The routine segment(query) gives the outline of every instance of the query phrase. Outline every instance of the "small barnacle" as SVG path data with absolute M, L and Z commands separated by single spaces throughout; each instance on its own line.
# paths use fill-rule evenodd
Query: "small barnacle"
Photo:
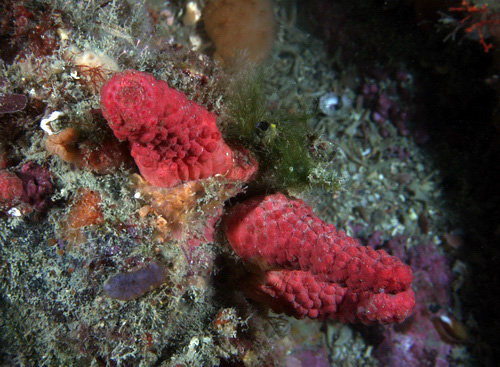
M 320 98 L 319 103 L 319 107 L 322 112 L 326 115 L 331 116 L 335 114 L 335 112 L 341 108 L 341 100 L 337 94 L 333 93 L 327 93 Z
M 352 106 L 352 100 L 347 94 L 339 95 L 336 93 L 331 92 L 324 95 L 320 98 L 319 103 L 319 108 L 325 115 L 329 116 L 333 116 L 340 110 Z
M 11 209 L 7 211 L 7 213 L 9 216 L 16 217 L 21 217 L 23 214 L 19 208 L 11 208 Z
M 40 126 L 46 133 L 50 135 L 58 133 L 58 129 L 54 127 L 52 123 L 55 123 L 59 118 L 60 117 L 64 115 L 64 112 L 60 111 L 53 111 L 48 117 L 44 118 L 40 121 Z

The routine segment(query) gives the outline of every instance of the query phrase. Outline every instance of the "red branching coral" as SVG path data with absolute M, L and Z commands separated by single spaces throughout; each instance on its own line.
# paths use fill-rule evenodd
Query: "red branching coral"
M 409 316 L 415 304 L 413 292 L 410 288 L 412 277 L 411 269 L 397 258 L 389 255 L 384 251 L 362 246 L 355 240 L 333 226 L 327 224 L 313 214 L 312 209 L 300 200 L 288 198 L 282 194 L 255 197 L 233 207 L 224 220 L 224 228 L 229 242 L 234 250 L 257 275 L 248 286 L 249 295 L 253 298 L 266 303 L 276 312 L 284 312 L 299 318 L 330 318 L 345 322 L 360 322 L 368 324 L 378 321 L 384 323 L 399 322 Z
M 477 32 L 479 40 L 485 51 L 487 54 L 493 47 L 493 43 L 487 43 L 485 40 L 484 30 L 485 26 L 498 28 L 500 24 L 499 14 L 491 12 L 487 5 L 478 6 L 473 4 L 468 0 L 461 0 L 461 6 L 457 7 L 450 7 L 448 11 L 457 12 L 462 12 L 467 14 L 460 22 L 464 24 L 469 24 L 466 29 L 466 33 Z
M 256 172 L 256 162 L 245 152 L 232 150 L 224 141 L 216 125 L 215 116 L 201 106 L 187 99 L 184 94 L 168 87 L 166 82 L 157 80 L 150 74 L 132 70 L 115 75 L 101 90 L 102 112 L 117 138 L 129 141 L 132 155 L 142 175 L 153 185 L 164 187 L 173 187 L 184 181 L 206 178 L 219 174 L 231 179 L 246 181 Z

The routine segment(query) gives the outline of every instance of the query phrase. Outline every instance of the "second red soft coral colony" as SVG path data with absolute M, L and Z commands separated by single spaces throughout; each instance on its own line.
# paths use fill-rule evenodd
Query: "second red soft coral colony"
M 249 296 L 268 305 L 276 312 L 284 312 L 295 317 L 330 318 L 346 322 L 361 322 L 367 324 L 374 322 L 400 322 L 410 315 L 415 304 L 414 295 L 411 289 L 412 273 L 410 267 L 381 250 L 377 251 L 360 245 L 356 240 L 319 219 L 305 203 L 278 193 L 271 195 L 252 198 L 233 207 L 225 217 L 223 225 L 229 243 L 254 275 L 245 287 Z M 166 82 L 157 80 L 150 74 L 132 70 L 128 70 L 113 77 L 102 89 L 102 111 L 117 138 L 129 141 L 132 155 L 143 176 L 154 186 L 171 187 L 183 182 L 219 175 L 229 180 L 249 181 L 257 171 L 257 162 L 247 150 L 231 148 L 224 141 L 216 125 L 215 116 L 203 107 L 187 99 L 184 94 L 168 87 Z

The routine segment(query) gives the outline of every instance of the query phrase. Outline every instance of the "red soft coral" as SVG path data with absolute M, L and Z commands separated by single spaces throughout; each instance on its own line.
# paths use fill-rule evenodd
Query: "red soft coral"
M 232 151 L 222 138 L 216 124 L 215 116 L 201 106 L 189 100 L 180 92 L 168 87 L 166 82 L 157 80 L 150 74 L 132 70 L 128 70 L 113 77 L 102 89 L 101 93 L 103 114 L 117 138 L 130 141 L 131 153 L 142 175 L 153 185 L 165 187 L 175 186 L 184 181 L 201 179 L 220 174 L 230 179 L 245 181 L 251 178 L 256 170 L 256 162 L 244 151 Z
M 0 170 L 0 211 L 9 209 L 17 204 L 21 202 L 21 198 L 23 194 L 23 183 L 21 179 L 15 174 L 6 170 Z
M 224 220 L 224 226 L 229 243 L 245 263 L 258 270 L 257 275 L 248 289 L 253 298 L 265 302 L 277 312 L 284 312 L 299 318 L 331 318 L 346 322 L 361 322 L 367 324 L 377 321 L 385 323 L 405 320 L 415 305 L 413 292 L 410 288 L 412 277 L 411 269 L 397 258 L 389 255 L 383 250 L 376 251 L 370 248 L 361 246 L 356 240 L 319 219 L 303 201 L 289 198 L 281 194 L 253 198 L 232 208 Z

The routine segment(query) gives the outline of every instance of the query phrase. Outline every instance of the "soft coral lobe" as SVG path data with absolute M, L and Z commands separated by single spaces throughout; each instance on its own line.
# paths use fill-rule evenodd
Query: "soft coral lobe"
M 412 274 L 410 267 L 383 251 L 361 246 L 358 241 L 319 219 L 303 201 L 289 198 L 280 193 L 272 195 L 255 197 L 233 207 L 224 220 L 224 227 L 229 243 L 242 260 L 258 273 L 248 290 L 251 297 L 266 303 L 276 312 L 282 312 L 301 318 L 330 318 L 345 322 L 361 322 L 367 324 L 378 322 L 386 323 L 403 321 L 412 312 L 415 302 L 411 288 Z
M 0 170 L 0 211 L 7 210 L 21 202 L 21 198 L 23 194 L 23 183 L 21 179 L 14 173 L 6 170 Z
M 203 107 L 187 99 L 183 93 L 169 87 L 166 82 L 156 79 L 150 74 L 133 70 L 129 70 L 114 76 L 102 89 L 101 96 L 103 113 L 117 138 L 129 141 L 132 155 L 145 179 L 155 186 L 172 187 L 186 181 L 206 178 L 219 174 L 229 178 L 245 181 L 252 177 L 256 170 L 255 161 L 246 168 L 242 170 L 234 153 L 224 141 L 216 125 L 215 116 Z

